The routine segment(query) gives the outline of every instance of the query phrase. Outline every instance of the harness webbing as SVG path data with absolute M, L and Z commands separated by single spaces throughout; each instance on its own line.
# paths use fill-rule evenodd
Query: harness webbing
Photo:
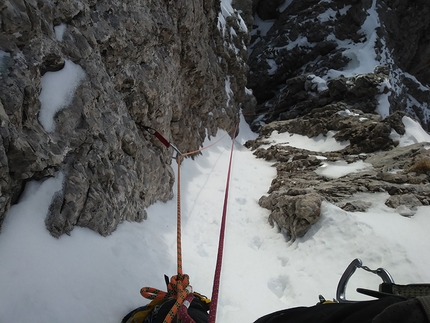
M 175 303 L 162 323 L 171 323 L 177 314 L 182 323 L 195 323 L 193 319 L 188 315 L 187 310 L 194 297 L 192 287 L 189 283 L 189 276 L 183 274 L 182 265 L 182 251 L 181 228 L 181 172 L 180 174 L 181 159 L 185 156 L 196 154 L 216 144 L 226 136 L 228 132 L 218 140 L 210 145 L 194 151 L 183 154 L 157 131 L 149 127 L 142 127 L 147 131 L 159 139 L 167 148 L 172 147 L 177 153 L 176 157 L 177 165 L 177 275 L 173 276 L 167 286 L 167 292 L 151 287 L 143 287 L 140 292 L 143 297 L 155 301 L 165 301 L 170 298 L 175 298 Z M 235 127 L 230 154 L 230 158 L 227 179 L 221 227 L 219 244 L 212 296 L 213 299 L 210 304 L 209 323 L 215 322 L 219 288 L 224 243 L 224 239 L 228 194 L 234 145 L 234 139 L 236 135 L 238 127 L 238 122 Z

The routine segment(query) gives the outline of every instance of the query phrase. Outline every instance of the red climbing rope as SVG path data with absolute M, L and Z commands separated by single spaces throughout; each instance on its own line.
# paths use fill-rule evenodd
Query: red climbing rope
M 188 275 L 184 275 L 182 269 L 181 214 L 181 172 L 180 174 L 181 158 L 184 156 L 195 154 L 219 142 L 223 137 L 209 146 L 190 152 L 183 154 L 157 131 L 149 127 L 144 127 L 144 129 L 159 139 L 167 148 L 172 147 L 177 153 L 176 157 L 177 163 L 177 253 L 177 275 L 172 277 L 167 286 L 167 292 L 162 291 L 151 287 L 143 287 L 140 292 L 142 296 L 150 300 L 163 302 L 170 298 L 175 298 L 175 303 L 162 323 L 171 323 L 177 314 L 182 323 L 195 323 L 193 319 L 188 315 L 187 310 L 194 297 L 194 293 L 190 284 Z M 239 123 L 237 122 L 235 126 L 234 134 L 232 140 L 227 178 L 222 218 L 219 241 L 217 260 L 215 271 L 213 288 L 212 293 L 212 301 L 210 302 L 209 323 L 215 323 L 218 299 L 224 242 L 229 187 L 235 138 Z
M 181 217 L 181 184 L 180 169 L 182 156 L 181 152 L 157 131 L 149 127 L 145 127 L 146 130 L 158 138 L 167 148 L 171 147 L 174 148 L 177 153 L 176 159 L 178 167 L 177 176 L 178 176 L 177 183 L 177 275 L 172 277 L 167 287 L 168 291 L 166 292 L 150 287 L 143 287 L 141 290 L 141 295 L 146 298 L 157 301 L 165 301 L 170 298 L 174 298 L 175 302 L 168 314 L 162 323 L 171 323 L 174 318 L 178 313 L 181 320 L 185 323 L 195 323 L 187 314 L 187 309 L 193 297 L 193 291 L 189 281 L 188 275 L 184 275 L 182 269 Z M 187 302 L 183 302 L 187 299 Z
M 216 319 L 216 314 L 218 301 L 220 280 L 221 274 L 223 253 L 224 247 L 224 240 L 226 223 L 229 189 L 233 156 L 234 146 L 234 142 L 236 135 L 238 127 L 238 123 L 237 122 L 235 129 L 232 139 L 228 171 L 225 190 L 224 202 L 223 207 L 222 220 L 220 230 L 218 250 L 217 259 L 215 270 L 211 301 L 209 313 L 209 323 L 215 323 Z

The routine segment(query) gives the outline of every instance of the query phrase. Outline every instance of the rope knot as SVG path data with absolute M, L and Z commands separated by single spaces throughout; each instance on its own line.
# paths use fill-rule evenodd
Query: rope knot
M 175 299 L 175 302 L 168 314 L 162 323 L 171 323 L 175 316 L 179 313 L 179 317 L 182 319 L 191 319 L 186 322 L 194 322 L 188 315 L 186 310 L 194 297 L 192 287 L 189 283 L 189 276 L 185 274 L 177 274 L 179 275 L 172 276 L 167 286 L 167 292 L 162 291 L 154 288 L 148 287 L 143 287 L 140 292 L 142 296 L 150 300 L 163 302 L 171 298 Z M 179 311 L 182 306 L 183 310 Z

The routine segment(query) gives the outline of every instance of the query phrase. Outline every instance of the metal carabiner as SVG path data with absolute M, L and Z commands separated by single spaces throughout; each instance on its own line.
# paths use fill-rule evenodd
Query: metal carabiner
M 389 283 L 394 284 L 394 280 L 388 271 L 383 268 L 379 268 L 375 270 L 373 270 L 366 266 L 363 266 L 361 259 L 355 258 L 349 265 L 346 269 L 341 278 L 337 287 L 336 296 L 336 300 L 340 303 L 352 303 L 356 302 L 347 300 L 345 295 L 347 283 L 351 277 L 355 272 L 358 267 L 378 275 L 382 279 L 384 283 Z

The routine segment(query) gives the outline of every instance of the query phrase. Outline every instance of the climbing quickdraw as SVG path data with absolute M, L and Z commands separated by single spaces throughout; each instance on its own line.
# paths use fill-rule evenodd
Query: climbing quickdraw
M 211 146 L 211 145 L 195 151 L 182 154 L 177 147 L 172 144 L 157 131 L 149 126 L 140 126 L 145 130 L 159 139 L 164 146 L 173 148 L 176 152 L 176 160 L 178 164 L 177 181 L 178 185 L 177 196 L 177 256 L 178 276 L 172 276 L 171 283 L 168 283 L 168 292 L 164 292 L 150 287 L 145 287 L 140 290 L 143 297 L 158 301 L 158 300 L 165 301 L 169 296 L 176 295 L 176 300 L 175 304 L 169 312 L 169 315 L 165 318 L 164 323 L 170 323 L 177 313 L 183 322 L 195 323 L 187 314 L 187 310 L 191 303 L 194 296 L 198 296 L 205 303 L 210 306 L 209 313 L 209 323 L 215 323 L 221 270 L 222 258 L 224 242 L 224 235 L 226 219 L 228 194 L 231 174 L 233 150 L 234 150 L 234 141 L 238 128 L 239 123 L 236 123 L 235 130 L 232 140 L 230 155 L 223 210 L 217 259 L 214 277 L 214 282 L 211 300 L 193 292 L 192 290 L 188 290 L 188 276 L 182 273 L 181 231 L 181 217 L 180 194 L 180 172 L 181 158 L 185 156 L 194 154 Z M 172 280 L 176 280 L 177 277 L 179 281 L 185 280 L 185 283 L 173 284 Z
M 174 145 L 170 142 L 156 130 L 150 127 L 146 126 L 141 126 L 142 128 L 152 135 L 153 135 L 167 148 L 172 147 L 176 152 L 177 153 L 175 158 L 178 162 L 178 158 L 180 157 L 183 157 L 183 155 L 179 149 Z
M 339 303 L 353 303 L 354 301 L 347 300 L 345 295 L 347 283 L 351 277 L 355 272 L 357 268 L 361 268 L 369 272 L 373 273 L 377 275 L 382 279 L 384 283 L 394 284 L 394 280 L 388 271 L 383 268 L 378 268 L 375 270 L 373 270 L 368 267 L 363 265 L 362 261 L 356 257 L 350 264 L 346 269 L 341 278 L 338 285 L 336 293 L 336 298 Z M 361 289 L 359 290 L 362 292 L 365 290 Z
M 337 302 L 342 303 L 354 303 L 354 301 L 347 300 L 345 294 L 347 283 L 356 270 L 358 268 L 359 268 L 377 275 L 384 281 L 379 286 L 379 291 L 360 288 L 357 288 L 357 292 L 369 296 L 378 298 L 395 295 L 406 298 L 430 296 L 430 284 L 413 284 L 403 285 L 395 284 L 394 280 L 388 271 L 383 268 L 378 268 L 374 271 L 368 267 L 363 265 L 361 260 L 357 258 L 352 261 L 343 274 L 340 280 L 337 288 L 336 297 Z

